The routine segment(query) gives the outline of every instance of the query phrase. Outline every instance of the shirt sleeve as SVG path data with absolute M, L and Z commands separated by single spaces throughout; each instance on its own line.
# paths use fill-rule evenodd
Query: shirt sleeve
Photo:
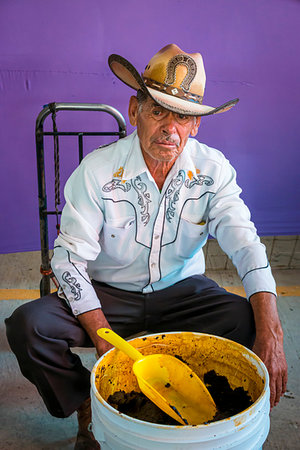
M 228 160 L 224 158 L 217 187 L 216 193 L 210 202 L 209 221 L 209 233 L 218 240 L 219 245 L 232 261 L 236 268 L 243 284 L 248 299 L 255 293 L 264 291 L 272 293 L 276 295 L 276 286 L 267 257 L 265 246 L 261 243 L 254 225 L 251 220 L 250 211 L 240 197 L 241 189 L 236 182 L 236 172 L 230 164 Z
M 51 262 L 52 269 L 60 285 L 59 291 L 59 295 L 64 297 L 71 308 L 75 316 L 83 313 L 101 307 L 100 301 L 97 296 L 87 272 L 87 261 L 96 259 L 101 250 L 99 242 L 99 234 L 103 224 L 103 212 L 97 185 L 94 179 L 92 171 L 87 168 L 84 161 L 73 173 L 65 185 L 64 194 L 66 203 L 63 209 L 61 220 L 60 233 L 54 244 L 54 253 Z
M 71 308 L 74 315 L 76 316 L 81 314 L 101 307 L 101 304 L 92 285 L 91 281 L 87 272 L 87 262 L 70 251 L 59 246 L 54 248 L 54 254 L 51 263 L 52 269 L 59 283 L 59 288 L 58 295 L 66 300 L 66 301 Z

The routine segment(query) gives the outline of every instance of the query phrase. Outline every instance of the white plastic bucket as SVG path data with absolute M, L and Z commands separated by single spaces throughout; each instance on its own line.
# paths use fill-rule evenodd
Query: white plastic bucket
M 129 341 L 144 354 L 157 353 L 164 353 L 180 355 L 201 378 L 205 372 L 214 369 L 218 374 L 227 376 L 229 382 L 232 388 L 242 386 L 249 394 L 254 402 L 249 408 L 234 416 L 212 423 L 195 426 L 172 426 L 155 424 L 135 419 L 119 412 L 107 403 L 108 396 L 118 390 L 122 389 L 126 392 L 139 389 L 132 371 L 132 361 L 121 352 L 115 349 L 108 352 L 99 359 L 93 369 L 91 377 L 92 421 L 92 430 L 96 439 L 101 445 L 101 450 L 154 450 L 167 449 L 171 450 L 200 449 L 238 449 L 242 450 L 261 449 L 268 435 L 270 423 L 269 418 L 269 379 L 267 369 L 259 358 L 252 352 L 240 345 L 223 338 L 199 333 L 179 332 L 175 333 L 155 334 L 133 339 Z

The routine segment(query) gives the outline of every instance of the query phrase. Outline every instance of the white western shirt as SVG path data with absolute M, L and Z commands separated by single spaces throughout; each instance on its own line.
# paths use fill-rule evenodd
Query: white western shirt
M 256 292 L 267 291 L 276 294 L 275 284 L 267 258 L 265 248 L 258 237 L 248 209 L 240 197 L 241 190 L 236 183 L 235 171 L 221 152 L 198 142 L 196 139 L 189 139 L 183 151 L 174 163 L 160 192 L 143 159 L 136 131 L 129 136 L 103 148 L 97 149 L 87 156 L 67 181 L 64 191 L 66 203 L 62 213 L 60 234 L 55 242 L 54 254 L 51 264 L 61 288 L 75 315 L 98 308 L 101 304 L 91 284 L 91 278 L 121 289 L 146 293 L 163 289 L 185 278 L 205 271 L 205 263 L 202 248 L 205 244 L 209 234 L 217 239 L 222 249 L 230 258 L 237 269 L 242 281 L 248 298 Z

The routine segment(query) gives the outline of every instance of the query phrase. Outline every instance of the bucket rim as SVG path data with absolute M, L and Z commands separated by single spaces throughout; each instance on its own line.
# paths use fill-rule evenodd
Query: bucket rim
M 91 387 L 96 397 L 104 407 L 114 414 L 114 416 L 127 421 L 129 420 L 155 428 L 168 429 L 195 429 L 211 427 L 212 428 L 232 420 L 236 423 L 238 423 L 240 418 L 246 414 L 252 415 L 250 410 L 258 408 L 261 402 L 265 401 L 264 397 L 269 387 L 269 375 L 266 367 L 262 360 L 251 350 L 236 342 L 226 338 L 206 333 L 183 331 L 172 331 L 170 332 L 164 332 L 147 334 L 134 337 L 128 339 L 128 342 L 138 339 L 142 339 L 146 337 L 151 337 L 161 335 L 181 334 L 184 333 L 200 336 L 206 336 L 211 337 L 228 342 L 228 341 L 244 350 L 246 350 L 261 367 L 265 377 L 264 387 L 261 393 L 252 405 L 240 412 L 227 418 L 208 423 L 205 423 L 197 425 L 170 425 L 158 424 L 151 422 L 140 420 L 120 412 L 109 404 L 100 394 L 97 389 L 95 381 L 96 371 L 99 365 L 104 357 L 115 350 L 115 347 L 109 350 L 100 357 L 95 364 L 92 370 L 90 378 L 91 380 Z M 241 427 L 242 425 L 244 421 L 241 421 Z

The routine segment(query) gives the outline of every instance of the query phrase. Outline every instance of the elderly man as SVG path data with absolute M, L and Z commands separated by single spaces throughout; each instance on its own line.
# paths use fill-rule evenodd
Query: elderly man
M 216 108 L 203 105 L 205 74 L 200 53 L 187 54 L 174 44 L 165 47 L 152 58 L 141 77 L 128 61 L 117 55 L 110 55 L 109 65 L 116 76 L 138 92 L 129 100 L 129 120 L 136 129 L 130 136 L 89 154 L 71 176 L 65 187 L 66 204 L 62 215 L 60 236 L 56 239 L 52 267 L 60 285 L 59 292 L 22 306 L 7 320 L 8 340 L 17 357 L 23 374 L 36 385 L 50 413 L 57 417 L 65 417 L 78 410 L 79 429 L 75 449 L 99 448 L 87 427 L 90 420 L 89 393 L 89 372 L 69 348 L 81 346 L 95 346 L 99 356 L 111 347 L 96 335 L 99 327 L 111 327 L 124 338 L 138 332 L 197 331 L 226 337 L 253 349 L 265 363 L 270 375 L 271 407 L 277 404 L 286 388 L 287 368 L 283 347 L 283 335 L 277 311 L 275 284 L 263 245 L 259 239 L 247 208 L 239 196 L 241 190 L 236 183 L 235 171 L 222 153 L 195 140 L 202 116 L 228 111 L 238 100 L 230 101 Z M 209 234 L 215 237 L 236 266 L 243 283 L 248 300 L 226 291 L 204 275 L 203 249 Z

